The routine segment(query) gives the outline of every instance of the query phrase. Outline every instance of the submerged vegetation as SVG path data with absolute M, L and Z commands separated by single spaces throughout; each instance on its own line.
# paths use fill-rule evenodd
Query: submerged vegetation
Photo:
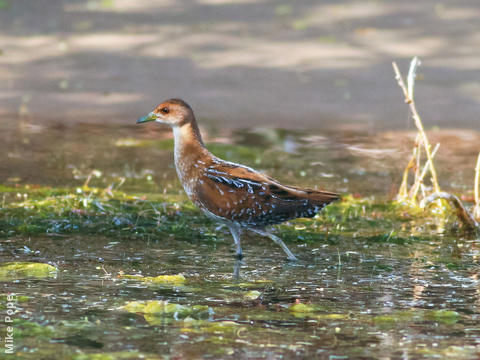
M 46 277 L 53 277 L 57 274 L 57 270 L 54 266 L 47 264 L 38 263 L 30 262 L 21 262 L 17 263 L 13 262 L 8 262 L 0 264 L 0 281 L 10 281 L 14 279 L 19 279 L 29 277 L 35 277 L 39 278 Z
M 33 190 L 25 188 L 3 188 L 6 198 L 15 200 L 20 193 L 21 201 L 7 201 L 0 213 L 0 237 L 41 235 L 58 236 L 73 234 L 87 234 L 107 236 L 126 239 L 152 239 L 160 237 L 174 237 L 179 240 L 192 240 L 200 237 L 204 240 L 214 240 L 216 223 L 212 222 L 182 196 L 167 195 L 145 196 L 137 196 L 118 191 L 107 193 L 101 189 L 94 188 L 70 190 L 66 189 L 38 188 Z M 344 196 L 341 201 L 331 204 L 313 219 L 297 219 L 277 226 L 279 234 L 287 241 L 316 242 L 319 238 L 332 239 L 339 234 L 365 237 L 377 240 L 392 241 L 405 241 L 412 238 L 411 234 L 438 228 L 435 211 L 424 211 L 395 202 L 387 202 L 383 199 L 369 199 Z

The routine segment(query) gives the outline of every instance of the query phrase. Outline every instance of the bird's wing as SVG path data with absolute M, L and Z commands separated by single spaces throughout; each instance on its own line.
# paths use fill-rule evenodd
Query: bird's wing
M 285 186 L 273 179 L 246 167 L 232 163 L 216 161 L 203 169 L 196 186 L 196 201 L 203 209 L 216 216 L 238 222 L 248 226 L 260 227 L 281 222 L 298 217 L 312 217 L 325 206 L 338 198 L 338 194 L 327 192 Z

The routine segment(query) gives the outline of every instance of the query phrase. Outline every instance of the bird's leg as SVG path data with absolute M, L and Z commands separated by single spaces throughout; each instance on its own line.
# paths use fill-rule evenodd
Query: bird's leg
M 239 226 L 235 225 L 231 224 L 233 225 L 229 225 L 229 228 L 232 235 L 234 239 L 236 247 L 236 255 L 238 259 L 242 259 L 243 258 L 243 254 L 241 246 L 241 229 Z
M 240 272 L 241 266 L 243 263 L 244 262 L 240 259 L 236 259 L 235 261 L 233 275 L 235 280 L 239 280 L 240 278 Z
M 251 228 L 250 230 L 260 235 L 268 237 L 282 248 L 287 255 L 288 259 L 291 261 L 298 261 L 298 260 L 295 256 L 289 249 L 283 241 L 278 237 L 264 230 Z

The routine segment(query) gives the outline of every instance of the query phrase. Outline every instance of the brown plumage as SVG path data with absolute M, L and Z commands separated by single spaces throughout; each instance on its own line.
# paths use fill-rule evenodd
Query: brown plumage
M 192 110 L 188 104 L 178 99 L 170 99 L 158 105 L 154 111 L 136 122 L 140 123 L 154 121 L 167 124 L 173 128 L 175 143 L 175 163 L 178 176 L 189 198 L 209 216 L 227 224 L 234 238 L 237 248 L 237 256 L 242 257 L 240 238 L 242 229 L 247 228 L 259 234 L 269 237 L 283 248 L 290 260 L 297 260 L 281 239 L 265 231 L 265 226 L 276 224 L 299 217 L 312 217 L 324 207 L 340 197 L 335 193 L 287 186 L 248 167 L 222 160 L 216 157 L 205 148 Z

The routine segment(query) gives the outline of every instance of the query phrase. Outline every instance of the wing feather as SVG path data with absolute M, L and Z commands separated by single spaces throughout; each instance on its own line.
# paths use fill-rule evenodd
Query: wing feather
M 195 190 L 196 197 L 194 201 L 204 210 L 214 216 L 236 221 L 246 226 L 255 227 L 261 227 L 282 222 L 291 219 L 299 217 L 312 217 L 325 206 L 340 197 L 335 193 L 285 186 L 273 179 L 246 167 L 231 163 L 217 161 L 203 169 Z

